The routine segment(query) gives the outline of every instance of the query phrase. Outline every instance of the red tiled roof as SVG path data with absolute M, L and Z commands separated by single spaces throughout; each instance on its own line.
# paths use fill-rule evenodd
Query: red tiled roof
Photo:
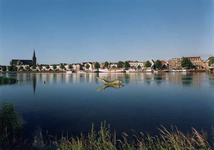
M 161 62 L 163 66 L 166 62 L 165 61 L 161 61 Z

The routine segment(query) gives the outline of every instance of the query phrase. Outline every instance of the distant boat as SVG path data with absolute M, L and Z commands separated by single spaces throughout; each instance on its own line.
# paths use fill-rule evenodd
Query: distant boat
M 69 74 L 73 73 L 71 70 L 70 71 L 66 71 L 67 74 Z
M 87 73 L 85 72 L 81 70 L 80 70 L 76 72 L 79 73 Z
M 107 69 L 99 69 L 99 72 L 104 73 L 108 73 L 111 72 Z
M 150 69 L 148 69 L 144 71 L 148 72 L 152 72 L 154 70 Z

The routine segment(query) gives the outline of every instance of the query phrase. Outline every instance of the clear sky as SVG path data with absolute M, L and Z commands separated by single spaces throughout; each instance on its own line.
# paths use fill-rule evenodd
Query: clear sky
M 149 59 L 154 59 L 169 60 L 170 58 L 186 56 L 200 56 L 206 60 L 209 55 L 214 55 L 214 0 L 0 0 L 0 65 L 9 65 L 10 59 L 31 59 L 33 54 L 33 49 L 35 49 L 38 63 L 50 64 L 63 62 L 68 63 L 74 63 L 86 61 L 95 61 L 102 62 L 106 61 L 132 60 L 145 61 Z

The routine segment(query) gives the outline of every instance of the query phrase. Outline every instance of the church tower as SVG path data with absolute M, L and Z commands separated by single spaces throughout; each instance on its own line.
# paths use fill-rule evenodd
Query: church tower
M 32 65 L 35 66 L 36 66 L 36 62 L 35 49 L 34 50 L 34 51 L 32 59 Z

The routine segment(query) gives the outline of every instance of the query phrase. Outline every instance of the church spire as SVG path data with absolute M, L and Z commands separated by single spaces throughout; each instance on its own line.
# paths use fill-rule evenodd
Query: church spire
M 34 48 L 33 58 L 37 57 L 35 55 L 35 50 Z
M 36 66 L 36 61 L 35 48 L 34 50 L 32 60 L 32 65 L 35 66 Z

